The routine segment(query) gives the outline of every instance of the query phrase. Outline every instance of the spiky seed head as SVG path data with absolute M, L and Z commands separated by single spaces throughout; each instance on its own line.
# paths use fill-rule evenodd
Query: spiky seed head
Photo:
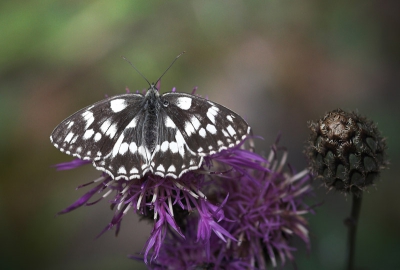
M 370 185 L 374 184 L 374 181 L 379 178 L 380 171 L 387 167 L 386 148 L 385 140 L 381 135 L 375 124 L 366 118 L 354 112 L 346 112 L 340 109 L 329 112 L 321 119 L 315 122 L 309 122 L 309 128 L 311 132 L 306 148 L 306 154 L 309 160 L 310 169 L 318 179 L 322 180 L 327 188 L 337 190 L 343 192 L 352 192 L 358 195 Z

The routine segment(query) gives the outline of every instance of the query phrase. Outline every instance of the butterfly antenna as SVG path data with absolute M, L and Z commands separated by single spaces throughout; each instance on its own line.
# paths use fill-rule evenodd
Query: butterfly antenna
M 179 57 L 185 53 L 185 51 L 184 51 L 178 55 L 173 61 L 170 65 L 165 71 L 159 78 L 156 82 L 155 85 L 158 83 L 165 74 L 171 67 Z
M 130 64 L 138 73 L 142 78 L 144 78 L 149 85 L 150 87 L 151 85 L 151 84 L 141 72 L 125 57 L 123 55 L 122 58 Z

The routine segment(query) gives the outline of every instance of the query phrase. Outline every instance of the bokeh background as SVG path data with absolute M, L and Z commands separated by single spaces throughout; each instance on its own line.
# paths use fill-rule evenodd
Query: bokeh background
M 50 165 L 71 160 L 52 146 L 48 138 L 52 130 L 62 120 L 77 110 L 103 98 L 105 94 L 114 95 L 124 93 L 126 86 L 135 91 L 147 88 L 147 84 L 120 56 L 126 56 L 151 81 L 156 80 L 179 52 L 186 52 L 163 77 L 161 92 L 169 91 L 174 85 L 178 91 L 189 92 L 197 85 L 199 93 L 238 112 L 252 125 L 255 133 L 265 139 L 257 141 L 257 151 L 267 151 L 280 131 L 282 135 L 280 143 L 289 149 L 289 162 L 300 171 L 307 165 L 302 150 L 308 136 L 307 121 L 321 117 L 325 112 L 337 108 L 358 111 L 376 122 L 387 140 L 391 168 L 382 173 L 382 180 L 364 196 L 357 241 L 356 266 L 360 269 L 394 269 L 400 266 L 400 181 L 400 145 L 399 141 L 400 91 L 400 6 L 397 0 L 365 1 L 240 1 L 134 1 L 75 1 L 34 0 L 30 1 L 1 1 L 0 6 L 0 259 L 1 269 L 145 269 L 144 265 L 128 259 L 127 255 L 141 252 L 152 226 L 140 221 L 132 214 L 126 216 L 118 238 L 112 230 L 95 240 L 99 232 L 107 225 L 113 214 L 106 201 L 55 218 L 55 214 L 84 194 L 85 189 L 75 191 L 75 187 L 96 178 L 100 173 L 90 166 L 71 171 L 56 172 Z M 309 199 L 310 204 L 324 203 L 309 217 L 312 246 L 309 252 L 297 241 L 296 263 L 300 269 L 343 269 L 346 237 L 343 221 L 350 211 L 351 199 L 334 192 L 329 193 L 314 182 L 315 197 Z M 283 268 L 294 269 L 290 263 Z

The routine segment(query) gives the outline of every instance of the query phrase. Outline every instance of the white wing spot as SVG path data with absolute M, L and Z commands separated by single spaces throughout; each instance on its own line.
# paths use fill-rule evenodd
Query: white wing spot
M 227 128 L 227 130 L 231 136 L 235 135 L 236 133 L 236 132 L 230 124 Z
M 218 113 L 219 109 L 217 107 L 213 106 L 209 108 L 206 115 L 207 115 L 207 116 L 214 125 L 215 123 L 215 117 Z
M 114 124 L 110 126 L 107 131 L 105 135 L 110 136 L 108 137 L 113 138 L 115 135 L 117 131 L 117 127 L 116 124 Z
M 124 139 L 124 134 L 121 134 L 118 139 L 113 148 L 112 152 L 112 156 L 115 157 L 119 151 L 121 145 Z
M 88 131 L 87 129 L 83 136 L 83 139 L 86 140 L 92 137 L 94 133 L 94 130 L 93 129 L 89 129 Z
M 137 150 L 137 146 L 135 142 L 131 142 L 129 146 L 129 149 L 132 154 L 135 154 Z
M 185 131 L 188 136 L 191 136 L 191 134 L 195 133 L 195 130 L 192 124 L 190 123 L 192 122 L 187 122 L 189 121 L 185 122 Z
M 72 122 L 69 122 L 67 129 L 70 129 L 74 123 L 74 121 L 70 121 Z
M 165 172 L 165 168 L 164 167 L 161 163 L 157 168 L 156 170 L 160 171 Z
M 214 106 L 212 107 L 211 107 L 215 112 L 216 115 L 219 111 L 219 108 L 215 106 Z
M 179 97 L 177 100 L 176 104 L 179 108 L 183 110 L 187 110 L 190 109 L 192 101 L 192 98 L 186 97 Z
M 176 125 L 175 124 L 170 117 L 166 116 L 165 121 L 165 123 L 164 123 L 166 127 L 175 128 L 176 128 Z
M 97 132 L 94 137 L 95 142 L 97 142 L 101 139 L 102 135 L 98 132 Z
M 121 166 L 118 170 L 118 172 L 116 173 L 121 174 L 126 174 L 126 170 L 124 166 Z
M 86 129 L 94 122 L 94 117 L 92 112 L 90 111 L 85 111 L 82 115 L 82 116 L 86 122 L 85 130 Z
M 215 124 L 215 117 L 213 113 L 212 114 L 213 110 L 212 111 L 210 107 L 209 109 L 206 115 L 207 115 L 207 116 L 212 123 Z
M 233 119 L 231 115 L 227 115 L 226 117 L 228 121 L 233 122 Z
M 110 120 L 106 120 L 100 127 L 100 130 L 104 133 L 102 134 L 106 133 L 111 124 L 111 121 Z
M 198 129 L 201 125 L 200 121 L 198 120 L 196 116 L 192 116 L 190 121 L 191 121 L 192 124 L 196 131 L 197 129 L 198 131 Z
M 143 158 L 143 159 L 147 160 L 147 156 L 145 150 L 145 148 L 142 144 L 140 147 L 139 145 L 138 152 Z M 147 164 L 142 164 L 145 165 L 147 166 Z
M 78 135 L 73 136 L 75 137 L 70 141 L 71 144 L 75 143 L 78 138 Z
M 178 144 L 176 142 L 173 142 L 169 143 L 169 148 L 172 153 L 177 153 L 178 151 Z
M 224 143 L 220 140 L 217 141 L 218 146 L 222 146 L 223 144 Z
M 143 157 L 144 160 L 149 161 L 150 157 L 149 151 L 148 150 L 145 146 L 141 145 L 142 146 L 139 146 L 138 150 L 139 154 Z M 148 166 L 148 164 L 143 164 L 146 166 Z
M 110 102 L 110 107 L 113 112 L 116 113 L 121 111 L 127 107 L 126 101 L 123 99 L 115 99 Z
M 137 121 L 138 120 L 136 116 L 135 118 L 133 118 L 126 128 L 132 128 L 136 127 Z
M 80 153 L 82 151 L 82 147 L 78 147 L 76 150 L 77 153 Z
M 122 143 L 119 150 L 119 154 L 122 155 L 123 155 L 128 151 L 129 147 L 128 143 L 127 142 L 123 142 L 125 143 Z
M 208 124 L 206 128 L 208 132 L 209 131 L 211 134 L 216 134 L 217 132 L 217 131 L 214 125 Z
M 184 147 L 186 143 L 183 137 L 181 132 L 178 129 L 175 135 L 175 137 L 177 144 L 179 153 L 183 158 L 184 156 L 184 151 L 185 153 Z
M 201 147 L 199 147 L 197 151 L 198 152 L 203 152 L 203 148 Z
M 74 134 L 74 133 L 71 132 L 65 137 L 64 142 L 65 142 L 69 143 L 71 140 Z
M 168 141 L 164 141 L 161 145 L 161 150 L 162 152 L 166 152 L 168 150 L 169 142 Z
M 174 165 L 170 165 L 170 166 L 167 171 L 170 172 L 176 172 L 176 169 Z
M 199 131 L 199 135 L 204 138 L 206 137 L 206 132 L 204 128 L 201 128 Z
M 132 174 L 137 174 L 138 173 L 138 169 L 134 167 L 130 170 L 131 175 Z

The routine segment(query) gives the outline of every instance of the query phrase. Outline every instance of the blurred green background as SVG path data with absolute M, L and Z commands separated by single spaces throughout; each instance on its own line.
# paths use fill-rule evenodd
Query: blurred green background
M 50 165 L 72 160 L 51 145 L 49 135 L 57 124 L 74 112 L 109 95 L 125 93 L 125 86 L 135 91 L 147 88 L 147 84 L 120 56 L 126 56 L 151 81 L 156 80 L 179 52 L 186 52 L 163 77 L 161 92 L 169 91 L 175 85 L 178 91 L 189 92 L 197 85 L 199 93 L 234 110 L 246 118 L 256 134 L 265 138 L 257 142 L 258 151 L 267 151 L 280 131 L 283 135 L 281 141 L 290 151 L 289 162 L 300 171 L 306 164 L 302 147 L 308 136 L 307 121 L 321 117 L 325 112 L 339 107 L 348 110 L 357 110 L 377 123 L 388 143 L 392 169 L 383 172 L 382 179 L 364 197 L 357 242 L 356 264 L 359 269 L 394 269 L 400 267 L 400 184 L 398 180 L 400 155 L 399 131 L 400 99 L 400 3 L 395 0 L 371 1 L 213 1 L 64 1 L 45 0 L 41 1 L 1 1 L 0 6 L 0 155 L 1 160 L 0 199 L 0 269 L 145 269 L 144 265 L 128 259 L 126 255 L 140 252 L 152 228 L 145 222 L 140 223 L 133 213 L 125 217 L 120 234 L 116 239 L 112 230 L 95 240 L 96 235 L 109 223 L 113 213 L 105 200 L 94 206 L 81 208 L 66 215 L 55 217 L 56 213 L 78 199 L 87 189 L 75 191 L 75 187 L 96 178 L 100 173 L 90 166 L 70 171 L 56 172 Z M 351 199 L 324 189 L 314 182 L 316 196 L 310 199 L 310 204 L 323 203 L 309 219 L 312 249 L 308 254 L 301 242 L 294 243 L 300 249 L 295 254 L 299 269 L 342 269 L 344 262 L 346 232 L 343 221 L 350 211 Z M 289 262 L 284 269 L 294 269 Z

